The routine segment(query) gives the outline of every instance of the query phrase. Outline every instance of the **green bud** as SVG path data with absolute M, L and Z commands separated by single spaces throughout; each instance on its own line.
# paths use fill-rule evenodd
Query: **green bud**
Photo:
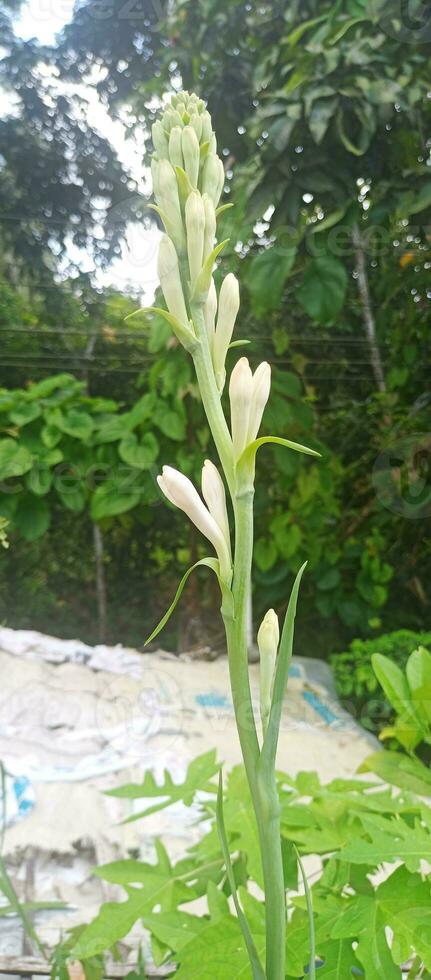
M 205 212 L 205 225 L 204 248 L 204 260 L 210 255 L 213 250 L 216 232 L 216 218 L 215 209 L 212 201 L 208 194 L 203 194 L 202 198 Z
M 169 311 L 179 322 L 183 326 L 188 330 L 188 317 L 184 297 L 180 273 L 177 253 L 174 244 L 167 235 L 163 235 L 160 242 L 158 258 L 158 273 L 163 294 Z
M 188 125 L 184 127 L 182 134 L 182 147 L 184 162 L 184 169 L 193 187 L 197 188 L 198 182 L 200 155 L 199 142 L 195 131 L 192 126 Z
M 210 152 L 207 156 L 204 165 L 202 175 L 202 192 L 208 194 L 212 200 L 215 208 L 217 206 L 223 189 L 225 177 L 224 169 L 221 159 L 215 154 Z
M 187 247 L 191 284 L 195 282 L 201 271 L 203 263 L 204 240 L 205 226 L 205 211 L 203 201 L 199 191 L 193 191 L 189 196 L 186 202 L 185 209 L 185 215 L 187 235 Z
M 169 150 L 168 140 L 162 124 L 160 120 L 157 120 L 152 127 L 152 139 L 154 148 L 160 158 L 168 158 Z
M 174 126 L 171 130 L 169 140 L 169 159 L 173 167 L 179 166 L 183 168 L 182 139 L 182 129 L 178 126 Z
M 278 618 L 274 610 L 270 609 L 266 614 L 259 629 L 257 638 L 260 655 L 260 711 L 264 738 L 267 731 L 270 713 L 276 661 L 279 642 L 279 625 Z

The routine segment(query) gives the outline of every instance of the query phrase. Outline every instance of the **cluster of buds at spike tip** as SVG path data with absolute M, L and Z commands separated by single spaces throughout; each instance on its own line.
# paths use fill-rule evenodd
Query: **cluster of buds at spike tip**
M 231 413 L 231 428 L 234 454 L 236 462 L 247 446 L 255 440 L 258 434 L 264 410 L 270 394 L 271 378 L 271 368 L 267 362 L 262 362 L 258 367 L 253 375 L 247 358 L 243 357 L 237 363 L 231 375 L 229 390 Z
M 194 295 L 197 302 L 204 303 L 207 298 L 212 272 L 211 254 L 214 250 L 216 231 L 216 209 L 224 187 L 225 175 L 222 160 L 218 157 L 215 137 L 210 116 L 203 101 L 193 94 L 181 92 L 173 96 L 161 117 L 152 127 L 154 152 L 151 165 L 156 208 L 177 255 L 180 283 L 183 294 L 183 302 L 179 304 L 182 314 L 190 297 Z M 179 316 L 171 307 L 165 289 L 166 275 L 161 283 L 169 311 L 174 317 Z M 177 280 L 175 293 L 178 298 L 178 278 L 176 269 L 173 273 Z
M 202 472 L 202 492 L 205 505 L 191 481 L 179 471 L 169 466 L 164 466 L 161 474 L 156 478 L 163 493 L 170 502 L 185 513 L 201 532 L 212 544 L 219 560 L 221 578 L 229 587 L 232 576 L 232 562 L 230 536 L 224 485 L 217 469 L 210 461 L 206 459 Z
M 279 625 L 278 618 L 274 610 L 270 609 L 266 614 L 259 629 L 257 638 L 260 657 L 260 711 L 263 735 L 265 739 L 267 731 L 270 713 L 277 655 L 279 643 Z

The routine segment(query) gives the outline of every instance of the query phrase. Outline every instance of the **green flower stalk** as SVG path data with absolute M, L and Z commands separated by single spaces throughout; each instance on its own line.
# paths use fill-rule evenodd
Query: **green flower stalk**
M 258 828 L 265 893 L 266 935 L 266 963 L 261 963 L 235 889 L 225 845 L 223 814 L 219 810 L 219 831 L 234 898 L 254 980 L 285 980 L 286 930 L 286 908 L 275 763 L 282 706 L 292 648 L 296 604 L 302 568 L 294 585 L 281 637 L 275 612 L 269 610 L 257 634 L 261 660 L 261 737 L 257 729 L 250 688 L 247 641 L 247 611 L 250 594 L 253 545 L 253 506 L 256 452 L 269 441 L 312 455 L 319 454 L 284 438 L 258 436 L 271 385 L 271 366 L 263 361 L 253 373 L 246 357 L 238 359 L 229 380 L 230 427 L 226 419 L 221 400 L 226 378 L 226 361 L 240 305 L 238 280 L 230 273 L 223 281 L 218 295 L 213 276 L 217 257 L 226 242 L 216 245 L 217 209 L 226 179 L 209 113 L 198 96 L 182 92 L 175 95 L 152 130 L 154 149 L 152 171 L 156 208 L 165 226 L 159 253 L 159 277 L 168 310 L 159 310 L 193 359 L 204 408 L 219 457 L 224 481 L 217 467 L 207 459 L 202 467 L 202 498 L 188 478 L 167 465 L 157 480 L 168 501 L 183 511 L 209 541 L 216 554 L 197 562 L 211 568 L 218 577 L 221 594 L 221 611 L 226 631 L 231 687 L 237 727 Z M 185 575 L 170 609 L 149 639 L 157 635 L 174 608 L 191 569 Z M 231 499 L 234 527 L 233 553 L 226 498 L 225 482 Z

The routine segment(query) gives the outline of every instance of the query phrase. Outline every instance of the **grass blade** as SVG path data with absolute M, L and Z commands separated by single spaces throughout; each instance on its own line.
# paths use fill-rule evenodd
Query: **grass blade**
M 223 783 L 222 770 L 220 770 L 216 813 L 217 821 L 217 827 L 227 874 L 228 880 L 232 895 L 233 900 L 251 964 L 253 975 L 253 980 L 266 980 L 264 971 L 260 962 L 258 954 L 244 913 L 239 902 L 229 849 L 224 820 L 223 807 Z
M 311 980 L 316 980 L 316 951 L 315 938 L 314 921 L 312 901 L 312 897 L 304 867 L 298 850 L 294 844 L 294 847 L 303 882 L 307 906 L 309 925 L 310 947 L 310 958 L 309 971 L 308 975 Z

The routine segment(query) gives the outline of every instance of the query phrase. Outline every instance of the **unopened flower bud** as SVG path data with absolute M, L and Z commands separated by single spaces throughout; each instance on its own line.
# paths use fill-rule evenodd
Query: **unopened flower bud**
M 174 126 L 171 130 L 169 138 L 169 159 L 173 167 L 179 166 L 183 168 L 182 139 L 182 129 L 178 126 Z
M 202 142 L 209 142 L 213 134 L 211 116 L 207 110 L 202 113 Z
M 215 208 L 217 207 L 224 186 L 225 174 L 223 164 L 220 158 L 215 153 L 211 152 L 207 156 L 203 167 L 202 178 L 202 192 L 208 194 L 212 200 Z
M 163 159 L 159 162 L 158 175 L 158 187 L 159 191 L 157 198 L 163 213 L 167 220 L 167 229 L 175 244 L 175 245 L 181 255 L 183 253 L 185 244 L 183 222 L 179 200 L 178 187 L 175 173 L 171 164 L 168 160 Z
M 230 272 L 223 281 L 220 292 L 218 308 L 218 316 L 213 348 L 213 361 L 216 378 L 219 390 L 223 390 L 225 378 L 225 364 L 227 352 L 231 341 L 240 302 L 238 279 Z
M 159 160 L 153 157 L 151 161 L 151 168 L 153 191 L 153 196 L 160 200 L 160 188 L 159 165 Z
M 202 134 L 202 121 L 201 116 L 194 112 L 191 116 L 190 120 L 190 124 L 193 128 L 195 130 L 198 141 L 200 142 Z
M 270 365 L 266 362 L 262 362 L 258 367 L 253 377 L 253 388 L 250 412 L 249 428 L 247 442 L 249 443 L 254 441 L 258 434 L 264 410 L 268 401 L 271 385 L 271 370 Z
M 158 273 L 161 286 L 169 312 L 183 325 L 188 326 L 188 317 L 184 297 L 176 249 L 172 241 L 167 235 L 163 235 L 160 242 L 158 258 Z
M 185 207 L 185 215 L 187 235 L 187 247 L 191 284 L 195 282 L 202 268 L 203 262 L 205 223 L 205 210 L 201 195 L 199 191 L 193 191 L 187 199 Z
M 205 505 L 190 480 L 176 469 L 164 465 L 161 475 L 157 477 L 157 481 L 162 491 L 170 502 L 183 511 L 203 534 L 207 537 L 213 545 L 219 558 L 221 575 L 229 583 L 231 576 L 231 560 L 228 545 L 223 533 Z
M 167 158 L 169 151 L 168 139 L 160 120 L 157 120 L 152 127 L 152 139 L 154 148 L 160 159 Z
M 215 332 L 215 319 L 217 311 L 217 295 L 214 280 L 212 277 L 210 286 L 204 308 L 204 316 L 210 351 L 213 352 L 213 344 Z
M 204 260 L 210 255 L 214 247 L 214 244 L 216 232 L 216 217 L 214 205 L 208 194 L 203 194 L 202 198 L 203 200 L 205 212 L 205 225 L 204 248 Z
M 249 426 L 250 408 L 253 386 L 252 374 L 247 357 L 243 357 L 237 363 L 231 375 L 229 391 L 231 410 L 231 427 L 234 455 L 237 461 L 247 444 L 247 438 Z
M 193 187 L 197 189 L 199 172 L 200 152 L 199 142 L 195 131 L 192 126 L 186 125 L 183 130 L 182 135 L 182 147 L 185 171 Z
M 217 468 L 210 460 L 205 460 L 202 472 L 202 493 L 205 501 L 210 513 L 220 528 L 226 540 L 229 551 L 230 553 L 230 533 L 226 501 L 226 495 L 224 485 Z
M 264 738 L 268 727 L 277 654 L 279 643 L 279 625 L 278 618 L 274 610 L 270 609 L 266 614 L 259 629 L 257 638 L 260 655 L 260 711 Z

